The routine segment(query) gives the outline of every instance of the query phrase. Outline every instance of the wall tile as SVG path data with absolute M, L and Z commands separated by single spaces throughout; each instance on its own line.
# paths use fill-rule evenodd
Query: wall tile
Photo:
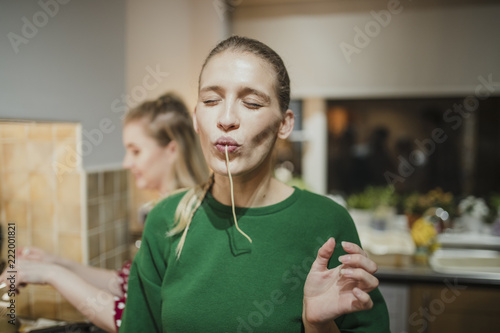
M 95 172 L 93 173 L 89 173 L 87 176 L 87 190 L 88 200 L 90 201 L 98 198 L 99 194 L 99 173 Z
M 54 136 L 57 141 L 59 141 L 67 139 L 73 139 L 77 138 L 77 131 L 80 125 L 78 124 L 66 124 L 62 123 L 64 124 L 54 124 L 53 126 L 54 132 Z
M 30 198 L 29 185 L 29 176 L 27 172 L 6 172 L 2 174 L 2 190 L 3 198 L 10 200 L 19 200 L 28 202 Z
M 135 184 L 134 177 L 128 172 L 130 187 L 130 206 L 129 210 L 130 214 L 129 218 L 130 222 L 130 230 L 133 232 L 142 232 L 143 228 L 142 222 L 139 221 L 138 216 L 139 216 L 138 212 L 141 206 L 148 202 L 154 200 L 158 200 L 158 193 L 154 191 L 142 190 L 137 188 L 134 184 Z
M 128 228 L 127 224 L 123 221 L 124 222 L 118 223 L 116 224 L 114 234 L 115 232 L 115 237 L 116 245 L 119 246 L 126 245 L 130 242 L 127 241 L 129 240 L 128 233 Z
M 117 268 L 116 263 L 116 259 L 113 255 L 112 257 L 108 257 L 105 261 L 105 267 L 106 269 L 110 269 L 115 270 L 119 268 L 119 265 Z
M 118 199 L 117 204 L 116 218 L 119 219 L 126 219 L 128 220 L 130 214 L 129 209 L 130 211 L 129 200 L 129 196 L 127 192 L 121 192 Z
M 88 203 L 89 257 L 89 262 L 94 265 L 100 267 L 114 269 L 121 266 L 126 258 L 129 258 L 128 229 L 129 204 L 128 181 L 128 173 L 124 170 L 115 170 L 113 171 L 105 171 L 87 175 L 88 182 L 87 187 Z M 90 189 L 91 186 L 96 187 L 95 183 L 98 183 L 98 191 L 97 198 L 95 198 L 95 189 Z M 100 224 L 96 223 L 96 216 L 99 216 Z M 92 181 L 95 185 L 89 185 Z
M 28 246 L 36 246 L 53 253 L 81 262 L 83 257 L 82 229 L 81 210 L 80 178 L 81 159 L 77 152 L 76 143 L 79 139 L 79 124 L 15 123 L 0 123 L 0 217 L 4 225 L 9 221 L 15 222 L 17 229 L 17 247 Z M 66 319 L 83 318 L 74 308 L 68 305 L 58 293 L 43 286 L 30 285 L 17 296 L 17 310 L 18 315 Z M 58 161 L 59 165 L 53 164 Z
M 5 222 L 9 223 L 11 222 L 15 223 L 16 227 L 22 230 L 27 230 L 28 224 L 28 202 L 19 200 L 10 200 L 8 201 L 4 201 L 5 217 Z
M 131 260 L 130 251 L 129 252 L 130 247 L 128 246 L 126 246 L 124 250 L 121 252 L 120 257 L 120 262 L 122 266 L 126 261 Z
M 54 144 L 51 142 L 28 142 L 26 145 L 27 149 L 28 169 L 32 171 L 43 172 L 52 172 L 52 161 L 54 153 Z
M 2 148 L 4 165 L 4 171 L 11 172 L 17 172 L 24 171 L 29 169 L 27 155 L 27 147 L 26 142 L 22 141 L 20 142 L 4 143 Z
M 114 265 L 115 269 L 118 269 L 122 267 L 124 262 L 122 259 L 122 255 L 121 252 L 114 256 L 114 261 L 115 259 Z
M 29 246 L 32 244 L 31 241 L 31 235 L 29 231 L 29 229 L 18 229 L 16 235 L 16 248 L 25 247 L 25 246 Z
M 53 198 L 54 186 L 53 176 L 51 174 L 45 173 L 30 172 L 29 176 L 30 198 L 31 201 L 47 201 L 51 202 Z
M 89 257 L 89 261 L 92 261 L 99 257 L 100 253 L 101 253 L 100 238 L 100 233 L 96 233 L 94 234 L 90 234 L 88 240 Z
M 105 245 L 104 250 L 107 252 L 112 250 L 116 247 L 115 232 L 114 228 L 112 226 L 106 228 L 104 234 L 105 232 Z
M 80 188 L 80 174 L 65 174 L 58 178 L 61 180 L 57 182 L 57 198 L 59 203 L 67 204 L 70 203 L 75 204 L 79 204 L 81 199 Z
M 104 259 L 105 259 L 107 251 L 106 250 L 106 240 L 104 228 L 101 229 L 103 230 L 99 232 L 100 256 L 101 264 Z M 104 267 L 102 264 L 100 267 Z
M 83 249 L 82 248 L 82 239 L 80 234 L 77 235 L 65 233 L 60 233 L 58 237 L 59 245 L 58 254 L 67 258 L 78 262 L 82 262 L 82 257 L 83 259 L 82 253 Z
M 27 125 L 28 133 L 28 139 L 32 141 L 52 141 L 53 137 L 52 128 L 52 124 L 37 123 L 34 123 Z
M 15 296 L 16 308 L 16 315 L 20 317 L 32 317 L 31 312 L 31 308 L 30 304 L 32 304 L 32 298 L 30 290 L 32 286 L 33 285 L 28 285 L 27 287 L 21 288 L 19 293 Z
M 120 201 L 119 196 L 120 198 L 120 193 L 118 193 L 112 197 L 114 198 L 110 200 L 110 202 L 112 206 L 113 211 L 112 212 L 112 219 L 113 223 L 119 219 L 120 211 L 119 212 L 120 205 Z
M 31 225 L 34 230 L 46 230 L 47 228 L 54 229 L 55 225 L 55 210 L 54 205 L 51 201 L 47 202 L 40 201 L 38 202 L 31 202 L 29 206 L 31 214 Z
M 59 231 L 62 232 L 77 233 L 81 232 L 82 221 L 81 218 L 81 208 L 80 204 L 58 204 L 56 210 L 56 217 Z
M 57 170 L 59 170 L 59 174 L 73 173 L 78 171 L 82 164 L 82 160 L 81 155 L 77 150 L 76 145 L 76 141 L 72 140 L 67 140 L 65 141 L 55 142 L 55 148 L 53 165 L 57 165 Z
M 5 163 L 3 155 L 3 144 L 0 140 L 0 175 L 4 172 L 5 164 Z
M 114 212 L 115 208 L 113 204 L 114 199 L 109 199 L 105 198 L 101 203 L 100 208 L 103 212 L 103 215 L 100 217 L 104 220 L 101 221 L 105 224 L 108 224 L 114 221 L 115 212 L 114 214 Z
M 31 245 L 38 247 L 50 253 L 57 253 L 56 245 L 55 228 L 47 228 L 44 230 L 32 230 L 31 235 Z
M 0 125 L 2 129 L 1 128 L 0 135 L 0 139 L 14 139 L 16 140 L 25 139 L 27 135 L 26 134 L 26 125 L 25 123 L 5 122 L 1 122 Z
M 96 267 L 100 267 L 100 263 L 101 261 L 99 256 L 91 260 L 89 260 L 89 266 Z
M 110 195 L 115 193 L 115 173 L 117 172 L 112 171 L 108 171 L 103 173 L 103 193 L 105 196 Z
M 31 311 L 35 318 L 40 318 L 57 319 L 57 311 L 58 309 L 56 292 L 53 288 L 47 289 L 42 286 L 36 285 L 34 289 L 34 293 L 36 297 L 36 304 L 33 304 Z
M 90 202 L 87 209 L 87 229 L 90 230 L 94 229 L 100 225 L 100 205 L 97 203 L 90 204 Z
M 124 192 L 128 191 L 128 186 L 129 188 L 128 181 L 128 171 L 126 170 L 122 170 L 120 171 L 119 172 L 119 190 L 120 192 Z
M 57 292 L 53 286 L 46 284 L 33 284 L 31 289 L 30 292 L 34 294 L 41 293 L 48 294 L 52 294 L 55 296 Z

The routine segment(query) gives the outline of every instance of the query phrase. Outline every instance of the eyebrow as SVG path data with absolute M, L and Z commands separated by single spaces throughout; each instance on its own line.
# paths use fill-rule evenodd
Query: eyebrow
M 256 95 L 263 99 L 265 103 L 269 104 L 271 103 L 271 99 L 269 95 L 265 94 L 265 93 L 258 90 L 246 87 L 242 90 L 241 95 L 245 95 L 252 94 Z
M 201 89 L 200 88 L 200 92 L 207 92 L 211 91 L 218 92 L 222 92 L 223 90 L 220 86 L 214 85 L 212 86 L 205 87 Z
M 270 96 L 260 91 L 249 87 L 245 87 L 237 94 L 240 96 L 245 96 L 251 94 L 257 95 L 258 96 L 263 99 L 265 103 L 270 104 L 271 100 Z M 212 86 L 208 86 L 201 89 L 200 88 L 200 92 L 206 92 L 213 91 L 219 93 L 223 92 L 225 90 L 220 86 L 214 85 Z

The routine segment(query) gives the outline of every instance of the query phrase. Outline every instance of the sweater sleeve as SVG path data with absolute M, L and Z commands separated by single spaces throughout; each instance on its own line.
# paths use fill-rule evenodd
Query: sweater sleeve
M 158 204 L 150 213 L 147 220 L 140 248 L 133 261 L 130 273 L 126 303 L 119 332 L 121 333 L 138 332 L 162 332 L 161 307 L 162 302 L 161 295 L 161 290 L 163 278 L 167 265 L 166 260 L 169 247 L 169 238 L 166 237 L 166 222 L 162 212 L 162 204 Z
M 344 315 L 334 320 L 342 333 L 353 332 L 359 333 L 363 332 L 378 333 L 385 333 L 390 332 L 389 323 L 389 316 L 387 307 L 384 299 L 378 288 L 374 288 L 369 294 L 374 304 L 373 308 L 369 310 L 355 312 Z M 337 225 L 336 239 L 338 242 L 347 241 L 361 245 L 357 231 L 353 221 L 351 217 L 345 208 L 338 206 L 334 215 L 339 223 Z M 345 254 L 343 248 L 336 256 L 334 253 L 335 259 L 330 262 L 330 268 L 340 264 L 338 260 L 339 255 Z

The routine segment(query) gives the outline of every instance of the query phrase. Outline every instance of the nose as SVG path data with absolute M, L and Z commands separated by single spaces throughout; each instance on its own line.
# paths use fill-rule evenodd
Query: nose
M 132 165 L 132 162 L 128 152 L 125 155 L 123 162 L 123 168 L 126 169 L 130 169 Z
M 237 108 L 236 103 L 232 103 L 228 102 L 222 110 L 218 118 L 217 126 L 221 129 L 226 132 L 237 129 L 240 126 L 239 117 L 237 113 Z

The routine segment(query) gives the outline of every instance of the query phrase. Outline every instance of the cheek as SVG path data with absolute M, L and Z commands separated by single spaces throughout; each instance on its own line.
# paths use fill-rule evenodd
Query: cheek
M 209 135 L 204 129 L 199 127 L 198 134 L 201 146 L 202 146 L 203 151 L 204 151 L 209 148 L 210 144 Z
M 151 174 L 160 166 L 165 163 L 161 159 L 159 155 L 149 153 L 142 156 L 141 156 L 139 160 L 137 162 L 138 167 L 142 170 L 143 174 L 147 175 Z
M 256 126 L 263 129 L 257 133 L 252 139 L 252 143 L 255 145 L 260 145 L 264 144 L 271 139 L 272 143 L 277 137 L 277 136 L 281 122 L 281 119 L 278 118 L 274 119 L 270 120 L 272 121 L 267 122 L 267 126 L 264 124 L 260 126 Z

